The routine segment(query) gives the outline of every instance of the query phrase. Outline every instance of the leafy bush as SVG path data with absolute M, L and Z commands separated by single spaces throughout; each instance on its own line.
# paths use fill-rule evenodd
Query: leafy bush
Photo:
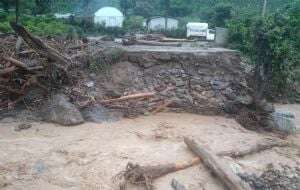
M 62 35 L 66 35 L 69 30 L 70 30 L 70 26 L 61 21 L 56 19 L 53 17 L 49 15 L 45 16 L 33 17 L 24 17 L 22 20 L 22 22 L 28 29 L 30 31 L 37 35 L 44 36 L 51 36 Z
M 8 15 L 9 14 L 0 10 L 0 22 L 2 22 L 7 21 Z
M 61 21 L 56 19 L 50 15 L 46 15 L 48 16 L 40 16 L 36 17 L 30 16 L 25 16 L 21 17 L 21 23 L 31 32 L 36 35 L 43 36 L 49 36 L 66 35 L 70 29 L 70 25 L 67 24 Z M 14 20 L 14 16 L 12 15 L 8 15 L 4 21 L 0 22 L 0 31 L 3 32 L 11 32 L 12 30 L 9 24 L 9 21 L 13 21 Z
M 265 19 L 236 19 L 229 22 L 228 25 L 230 32 L 229 41 L 231 42 L 230 46 L 241 50 L 245 55 L 250 57 L 253 63 L 262 65 L 266 76 L 269 80 L 269 90 L 278 95 L 287 94 L 290 88 L 299 77 L 295 71 L 300 65 L 300 40 L 296 37 L 300 29 L 300 1 L 296 0 L 292 5 L 267 16 Z
M 12 31 L 12 30 L 8 22 L 0 22 L 0 32 L 7 33 Z

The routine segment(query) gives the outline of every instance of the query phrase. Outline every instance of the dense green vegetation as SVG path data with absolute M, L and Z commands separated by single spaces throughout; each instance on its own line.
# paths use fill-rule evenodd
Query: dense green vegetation
M 187 22 L 200 21 L 209 23 L 210 27 L 216 26 L 229 28 L 229 47 L 240 50 L 248 59 L 251 64 L 261 65 L 263 72 L 271 90 L 280 94 L 286 94 L 286 90 L 289 90 L 295 80 L 300 80 L 299 72 L 300 62 L 300 0 L 268 0 L 266 15 L 263 19 L 261 15 L 264 0 L 19 0 L 20 22 L 26 26 L 33 32 L 39 35 L 65 35 L 69 33 L 107 33 L 115 36 L 129 32 L 143 31 L 142 24 L 144 20 L 153 16 L 168 16 L 177 18 L 180 22 L 180 26 L 178 30 L 174 31 L 164 31 L 168 36 L 177 37 L 185 37 L 185 26 Z M 94 26 L 84 20 L 60 21 L 49 15 L 57 12 L 62 13 L 71 12 L 88 17 L 94 11 L 103 6 L 115 6 L 121 9 L 127 17 L 124 23 L 124 28 L 120 29 L 112 28 L 106 28 L 102 26 Z M 10 32 L 9 21 L 14 20 L 15 4 L 16 0 L 2 0 L 0 3 L 0 32 Z

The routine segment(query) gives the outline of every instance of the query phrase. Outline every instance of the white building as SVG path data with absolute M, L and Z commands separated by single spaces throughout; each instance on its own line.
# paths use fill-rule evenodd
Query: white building
M 165 30 L 166 18 L 164 17 L 153 17 L 155 18 L 151 18 L 148 22 L 148 30 L 157 31 L 161 30 Z M 167 18 L 167 28 L 168 30 L 177 29 L 178 27 L 178 20 L 177 20 L 173 18 Z M 147 25 L 145 22 L 144 25 Z
M 68 19 L 72 16 L 76 16 L 74 14 L 68 13 L 64 14 L 56 13 L 54 15 L 55 18 L 60 19 Z
M 97 24 L 103 24 L 107 27 L 121 27 L 123 26 L 124 16 L 122 12 L 117 9 L 113 7 L 104 7 L 95 12 L 94 17 L 94 23 Z

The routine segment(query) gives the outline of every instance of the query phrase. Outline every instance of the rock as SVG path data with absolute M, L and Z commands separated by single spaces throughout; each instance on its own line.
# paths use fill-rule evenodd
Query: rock
M 220 81 L 214 80 L 212 82 L 211 80 L 211 85 L 213 90 L 223 90 L 227 88 L 230 84 L 227 82 Z
M 269 103 L 265 100 L 263 101 L 261 101 L 256 104 L 257 109 L 264 113 L 273 113 L 275 110 L 274 105 L 270 103 Z
M 76 125 L 81 124 L 85 121 L 84 120 L 80 112 L 76 107 L 76 106 L 69 102 L 69 99 L 64 95 L 60 94 L 52 96 L 49 100 L 48 100 L 44 106 L 44 110 L 41 113 L 45 120 L 49 122 L 53 122 L 64 126 L 72 126 Z
M 240 104 L 247 105 L 251 105 L 253 103 L 253 99 L 250 95 L 246 95 L 244 96 L 240 96 L 236 98 L 236 101 L 240 103 Z M 271 112 L 271 108 L 267 108 L 270 110 Z
M 19 125 L 18 124 L 15 128 L 15 131 L 20 131 L 28 129 L 32 127 L 32 125 L 30 124 L 23 123 Z
M 237 97 L 234 91 L 230 88 L 226 88 L 224 92 L 222 93 L 230 100 L 235 100 Z
M 241 107 L 239 106 L 241 105 L 234 101 L 226 101 L 228 102 L 224 102 L 224 111 L 229 114 L 237 114 Z
M 122 116 L 120 113 L 114 112 L 100 105 L 95 105 L 95 106 L 84 108 L 81 113 L 86 121 L 98 123 L 109 122 L 114 122 L 119 121 Z
M 47 168 L 44 162 L 40 160 L 39 160 L 34 164 L 33 169 L 33 171 L 34 173 L 39 175 L 43 173 L 47 170 Z
M 180 183 L 175 179 L 172 179 L 171 184 L 172 188 L 175 190 L 186 190 L 185 186 Z

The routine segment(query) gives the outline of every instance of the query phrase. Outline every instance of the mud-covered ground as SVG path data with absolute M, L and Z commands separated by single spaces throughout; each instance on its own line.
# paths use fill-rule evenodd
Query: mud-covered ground
M 116 174 L 123 170 L 129 161 L 143 165 L 169 163 L 187 161 L 194 157 L 183 142 L 183 136 L 193 137 L 200 143 L 206 144 L 215 152 L 230 150 L 244 149 L 266 139 L 277 138 L 275 135 L 252 132 L 244 129 L 232 119 L 221 117 L 205 116 L 190 114 L 162 113 L 157 115 L 144 116 L 134 119 L 125 119 L 112 123 L 95 124 L 87 123 L 77 127 L 67 128 L 45 123 L 33 123 L 30 129 L 16 131 L 15 127 L 22 123 L 15 118 L 6 118 L 0 121 L 0 189 L 11 190 L 21 190 L 25 189 L 38 190 L 77 190 L 81 189 L 88 190 L 106 190 L 117 189 L 112 180 Z M 286 165 L 292 168 L 300 167 L 300 153 L 299 148 L 274 148 L 269 150 L 237 160 L 229 158 L 224 158 L 235 172 L 261 175 L 268 167 L 279 168 Z M 174 178 L 191 190 L 205 189 L 210 190 L 220 190 L 224 189 L 221 183 L 211 175 L 209 171 L 202 164 L 197 166 L 165 176 L 155 181 L 154 186 L 159 190 L 171 190 L 170 182 Z M 280 109 L 288 109 L 296 113 L 297 117 L 300 118 L 300 105 L 283 105 Z M 300 146 L 300 135 L 293 135 L 287 138 Z M 141 187 L 129 187 L 129 189 L 144 189 Z M 300 123 L 297 119 L 298 128 Z

